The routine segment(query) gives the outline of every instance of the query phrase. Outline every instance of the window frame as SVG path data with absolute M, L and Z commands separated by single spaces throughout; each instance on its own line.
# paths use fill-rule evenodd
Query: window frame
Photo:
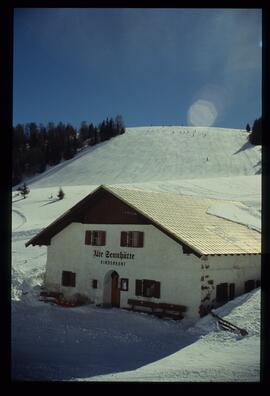
M 141 279 L 143 280 L 136 279 L 135 286 L 135 294 L 136 296 L 140 296 L 148 298 L 160 298 L 160 293 L 161 283 L 160 281 L 145 279 Z
M 216 302 L 219 303 L 224 303 L 228 302 L 229 298 L 229 286 L 227 282 L 222 282 L 224 283 L 217 284 L 216 287 Z
M 75 272 L 63 270 L 62 273 L 61 285 L 65 287 L 76 287 L 76 274 Z
M 104 230 L 86 230 L 85 233 L 85 245 L 96 246 L 105 246 L 106 244 L 106 231 Z
M 144 247 L 144 232 L 142 231 L 121 231 L 120 238 L 120 246 L 123 247 L 127 247 L 140 248 Z
M 250 279 L 246 281 L 245 282 L 244 287 L 245 293 L 247 293 L 255 289 L 256 287 L 256 283 L 254 279 Z
M 127 278 L 121 278 L 120 281 L 120 290 L 123 291 L 128 291 L 129 289 L 129 279 Z M 127 286 L 124 286 L 125 285 Z

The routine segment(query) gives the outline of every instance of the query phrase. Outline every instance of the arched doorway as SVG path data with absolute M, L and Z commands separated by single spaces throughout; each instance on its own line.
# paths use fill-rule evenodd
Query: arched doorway
M 118 286 L 119 282 L 119 274 L 115 271 L 111 270 L 105 275 L 104 280 L 103 300 L 103 304 L 104 306 L 109 305 L 115 307 L 120 307 L 120 290 Z
M 111 305 L 114 307 L 119 307 L 120 305 L 120 290 L 118 286 L 119 280 L 119 276 L 117 272 L 115 271 L 113 271 L 111 275 Z

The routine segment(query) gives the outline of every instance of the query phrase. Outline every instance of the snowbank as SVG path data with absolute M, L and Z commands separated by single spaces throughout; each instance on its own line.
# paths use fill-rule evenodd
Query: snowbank
M 218 309 L 215 312 L 235 324 L 248 330 L 248 336 L 244 337 L 220 329 L 215 319 L 210 314 L 199 321 L 194 327 L 190 327 L 184 334 L 196 335 L 199 338 L 196 341 L 165 358 L 136 370 L 127 372 L 89 378 L 83 380 L 94 381 L 130 381 L 137 382 L 150 381 L 161 382 L 165 381 L 180 382 L 208 382 L 227 381 L 248 382 L 259 381 L 260 375 L 260 355 L 259 351 L 260 345 L 260 288 L 249 293 L 239 297 Z M 178 332 L 184 332 L 180 328 Z

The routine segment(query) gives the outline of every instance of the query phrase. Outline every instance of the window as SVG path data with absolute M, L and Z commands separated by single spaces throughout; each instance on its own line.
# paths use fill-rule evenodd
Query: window
M 151 297 L 160 298 L 160 282 L 152 280 L 136 280 L 136 284 L 135 295 L 138 296 Z
M 76 281 L 76 274 L 72 272 L 68 271 L 62 271 L 62 286 L 71 287 L 75 287 Z
M 228 283 L 223 283 L 216 286 L 216 302 L 227 302 L 228 300 Z
M 121 278 L 120 281 L 120 290 L 123 291 L 128 291 L 128 279 L 126 278 Z
M 121 233 L 121 239 L 120 246 L 127 247 L 143 247 L 144 243 L 144 233 L 139 231 L 124 231 L 122 232 Z
M 94 279 L 92 281 L 92 288 L 96 289 L 97 287 L 97 281 L 98 280 Z
M 249 292 L 255 288 L 255 281 L 253 280 L 249 280 L 245 282 L 245 293 Z
M 100 246 L 104 246 L 106 243 L 106 232 L 104 231 L 94 231 L 87 230 L 85 233 L 85 244 L 87 245 Z

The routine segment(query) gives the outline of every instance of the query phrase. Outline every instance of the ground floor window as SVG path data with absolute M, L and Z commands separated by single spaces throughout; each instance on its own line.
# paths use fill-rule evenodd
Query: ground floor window
M 255 280 L 249 280 L 245 282 L 245 293 L 249 292 L 255 288 Z
M 216 302 L 227 302 L 228 300 L 228 283 L 221 283 L 216 286 Z
M 160 298 L 160 282 L 153 280 L 149 280 L 143 279 L 145 280 L 136 280 L 136 288 L 135 292 L 136 296 L 152 297 L 159 298 Z
M 73 287 L 75 287 L 76 283 L 76 273 L 74 273 L 70 271 L 62 271 L 62 286 Z
M 97 281 L 98 280 L 94 279 L 92 281 L 92 288 L 96 289 L 97 287 Z
M 229 283 L 221 283 L 216 286 L 216 302 L 218 302 L 223 303 L 228 301 L 234 299 L 235 295 L 235 284 L 233 283 L 227 284 Z

